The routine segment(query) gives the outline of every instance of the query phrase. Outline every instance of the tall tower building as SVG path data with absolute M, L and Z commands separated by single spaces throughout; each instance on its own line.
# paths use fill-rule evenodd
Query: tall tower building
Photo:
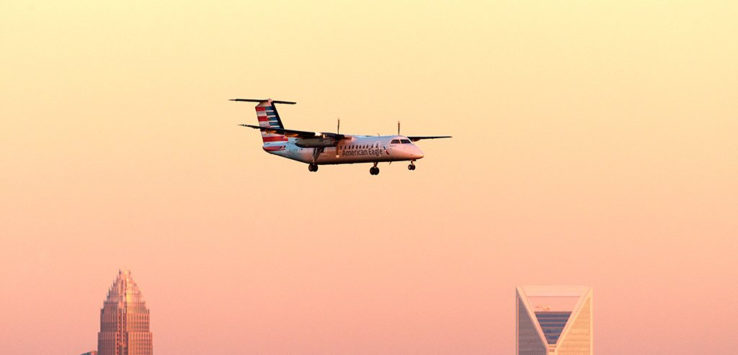
M 521 286 L 516 289 L 516 355 L 593 355 L 592 288 L 584 286 Z
M 152 334 L 149 328 L 149 311 L 146 306 L 141 293 L 131 276 L 130 271 L 119 271 L 118 276 L 110 288 L 102 309 L 100 319 L 101 323 L 98 335 L 98 355 L 153 355 L 152 340 Z

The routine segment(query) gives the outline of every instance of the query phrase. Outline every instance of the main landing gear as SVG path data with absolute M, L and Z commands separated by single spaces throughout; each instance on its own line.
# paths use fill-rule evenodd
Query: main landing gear
M 375 162 L 373 167 L 371 168 L 370 169 L 370 174 L 373 175 L 378 175 L 380 170 L 379 169 L 377 166 L 378 164 L 378 162 Z
M 308 166 L 308 170 L 311 172 L 317 172 L 318 170 L 318 165 L 314 163 L 310 163 Z
M 408 165 L 408 170 L 412 171 L 415 170 L 416 166 L 415 167 L 414 161 L 410 161 L 412 162 Z

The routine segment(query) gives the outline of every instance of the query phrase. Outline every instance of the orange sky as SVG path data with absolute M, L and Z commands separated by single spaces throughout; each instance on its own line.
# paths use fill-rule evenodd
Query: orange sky
M 175 2 L 21 1 L 0 1 L 0 220 L 0 354 L 76 354 L 95 348 L 101 303 L 120 266 L 130 268 L 150 307 L 156 354 L 511 354 L 514 350 L 514 291 L 521 284 L 584 284 L 594 288 L 595 348 L 598 354 L 729 354 L 737 347 L 738 211 L 738 5 L 733 1 L 451 2 L 390 1 L 365 4 L 338 1 L 298 2 Z M 405 134 L 452 134 L 453 140 L 420 142 L 426 156 L 411 174 L 403 164 L 382 165 L 380 176 L 368 175 L 369 165 L 327 166 L 312 175 L 305 165 L 264 154 L 259 135 L 236 124 L 256 122 L 252 105 L 228 102 L 229 97 L 266 97 L 299 102 L 279 109 L 287 127 L 332 131 L 339 116 L 345 133 L 391 133 L 400 119 Z

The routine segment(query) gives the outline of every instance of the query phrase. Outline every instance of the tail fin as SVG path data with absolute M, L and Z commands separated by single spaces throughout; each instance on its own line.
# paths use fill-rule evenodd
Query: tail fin
M 283 125 L 275 105 L 276 103 L 285 104 L 295 104 L 295 102 L 284 101 L 280 101 L 269 99 L 231 99 L 234 101 L 259 102 L 255 109 L 256 109 L 257 119 L 260 127 L 284 129 L 284 125 Z M 287 138 L 284 134 L 278 133 L 268 133 L 265 131 L 261 131 L 263 141 L 265 150 L 279 150 L 284 149 L 284 145 L 279 146 L 279 143 L 287 142 Z M 267 144 L 273 142 L 277 144 Z

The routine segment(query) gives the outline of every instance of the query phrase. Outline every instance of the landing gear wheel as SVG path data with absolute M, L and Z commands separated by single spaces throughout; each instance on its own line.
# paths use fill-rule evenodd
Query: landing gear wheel
M 370 174 L 373 175 L 378 175 L 379 173 L 379 168 L 377 167 L 374 167 L 370 168 Z
M 412 163 L 411 162 L 408 166 L 408 169 L 412 171 L 416 169 L 416 166 Z
M 310 165 L 309 163 L 308 170 L 311 172 L 317 172 L 318 170 L 318 165 L 313 163 L 311 163 Z

